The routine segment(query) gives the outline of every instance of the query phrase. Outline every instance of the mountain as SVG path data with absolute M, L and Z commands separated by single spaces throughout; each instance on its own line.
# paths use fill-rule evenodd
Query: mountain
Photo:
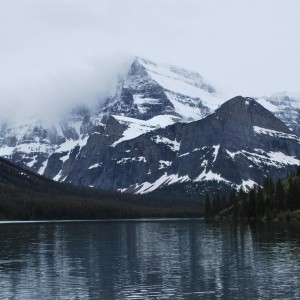
M 59 175 L 65 182 L 70 182 L 74 184 L 135 193 L 147 193 L 176 183 L 184 186 L 197 185 L 197 191 L 205 192 L 221 188 L 249 188 L 256 184 L 262 184 L 263 180 L 266 175 L 276 178 L 284 177 L 300 163 L 300 138 L 292 132 L 286 125 L 253 99 L 239 96 L 226 102 L 212 114 L 198 121 L 187 123 L 177 123 L 142 134 L 132 139 L 124 139 L 124 133 L 128 130 L 113 116 L 108 119 L 106 126 L 95 132 L 89 137 L 85 146 L 75 148 L 71 151 L 68 159 L 62 166 Z M 50 156 L 48 165 L 56 164 L 58 160 Z M 50 175 L 49 171 L 55 168 L 51 167 L 48 171 L 46 167 L 45 173 Z M 185 187 L 185 193 L 189 194 L 189 189 Z
M 96 108 L 90 109 L 84 106 L 74 108 L 72 112 L 56 123 L 46 124 L 41 120 L 33 118 L 30 122 L 1 125 L 0 134 L 0 155 L 47 177 L 57 181 L 98 188 L 136 193 L 147 193 L 156 192 L 168 194 L 197 194 L 218 189 L 226 189 L 243 187 L 247 190 L 256 184 L 261 184 L 264 177 L 268 175 L 274 178 L 282 177 L 299 165 L 299 139 L 297 135 L 297 101 L 295 97 L 281 95 L 256 99 L 237 97 L 225 102 L 218 92 L 197 73 L 173 66 L 159 64 L 140 58 L 134 58 L 125 77 L 121 77 L 114 96 L 107 96 L 105 102 L 99 102 Z M 275 117 L 267 108 L 275 113 Z
M 172 115 L 183 121 L 192 121 L 202 118 L 210 113 L 223 102 L 218 96 L 214 87 L 205 82 L 203 78 L 197 73 L 173 66 L 167 65 L 159 65 L 146 59 L 136 58 L 133 62 L 127 75 L 123 80 L 121 86 L 114 97 L 108 99 L 105 104 L 103 110 L 104 113 L 140 119 L 144 120 L 148 120 L 159 115 Z
M 197 73 L 173 66 L 157 64 L 141 58 L 134 58 L 126 76 L 120 79 L 115 95 L 106 99 L 105 103 L 99 103 L 95 109 L 89 109 L 83 106 L 74 108 L 72 112 L 53 124 L 48 124 L 37 118 L 24 122 L 0 125 L 0 156 L 7 158 L 21 165 L 26 166 L 38 173 L 62 181 L 59 172 L 69 159 L 70 155 L 83 147 L 92 136 L 110 128 L 110 116 L 115 115 L 115 119 L 120 123 L 120 127 L 124 133 L 123 140 L 132 138 L 155 129 L 164 127 L 179 121 L 183 122 L 197 120 L 211 113 L 222 101 L 212 86 L 205 82 L 203 78 Z
M 263 97 L 255 99 L 262 105 L 273 113 L 289 127 L 292 131 L 298 135 L 300 135 L 300 94 L 290 93 L 285 91 L 280 93 L 275 94 L 269 97 Z
M 63 184 L 48 179 L 35 173 L 22 168 L 4 159 L 0 158 L 0 220 L 5 220 L 9 219 L 16 220 L 84 219 L 123 218 L 156 217 L 180 217 L 187 216 L 192 217 L 199 216 L 201 212 L 198 202 L 192 200 L 188 201 L 179 199 L 161 198 L 145 196 L 130 195 Z

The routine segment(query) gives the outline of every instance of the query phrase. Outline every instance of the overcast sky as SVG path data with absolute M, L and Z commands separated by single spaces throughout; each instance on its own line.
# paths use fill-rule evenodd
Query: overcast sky
M 175 64 L 197 71 L 221 91 L 230 96 L 238 95 L 253 96 L 269 95 L 284 90 L 300 93 L 300 33 L 300 0 L 294 0 L 54 0 L 0 0 L 0 99 L 1 107 L 0 118 L 4 118 L 22 110 L 24 115 L 41 111 L 56 113 L 57 107 L 67 107 L 74 103 L 84 101 L 91 102 L 100 95 L 110 91 L 117 74 L 126 70 L 129 55 L 136 55 L 157 61 Z

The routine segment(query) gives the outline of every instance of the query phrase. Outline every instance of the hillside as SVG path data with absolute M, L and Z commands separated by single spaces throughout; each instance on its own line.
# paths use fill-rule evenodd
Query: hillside
M 5 160 L 0 157 L 0 220 L 19 220 L 84 219 L 123 218 L 158 217 L 183 217 L 187 216 L 192 217 L 198 216 L 201 214 L 197 200 L 185 200 L 177 198 L 166 198 L 164 199 L 153 197 L 138 196 L 74 186 L 67 184 L 58 183 L 26 170 Z
M 281 93 L 268 97 L 256 99 L 238 96 L 225 102 L 218 91 L 199 74 L 176 66 L 160 64 L 135 56 L 128 66 L 128 71 L 119 78 L 119 82 L 111 95 L 103 95 L 103 99 L 94 107 L 77 106 L 56 122 L 47 124 L 37 118 L 9 123 L 0 125 L 0 156 L 53 180 L 76 185 L 137 194 L 155 193 L 161 195 L 198 197 L 221 189 L 226 193 L 241 187 L 248 190 L 255 185 L 262 185 L 265 175 L 275 180 L 284 177 L 300 164 L 299 111 L 299 97 L 293 94 Z
M 254 187 L 247 193 L 241 189 L 238 193 L 232 191 L 230 196 L 226 199 L 217 194 L 212 200 L 208 194 L 205 201 L 205 218 L 208 220 L 225 218 L 235 220 L 260 220 L 267 221 L 296 219 L 300 220 L 300 166 L 298 169 L 290 174 L 287 178 L 275 181 L 273 181 L 270 177 L 266 177 L 262 187 Z

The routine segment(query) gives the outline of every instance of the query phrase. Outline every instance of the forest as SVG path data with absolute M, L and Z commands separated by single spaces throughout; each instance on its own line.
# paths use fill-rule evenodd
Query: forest
M 270 178 L 266 177 L 262 187 L 255 187 L 246 193 L 242 188 L 238 191 L 232 190 L 230 194 L 226 193 L 206 194 L 204 201 L 199 197 L 180 197 L 166 194 L 136 195 L 109 191 L 77 186 L 56 182 L 24 169 L 0 157 L 0 220 L 48 220 L 71 219 L 91 219 L 169 217 L 173 218 L 180 217 L 200 217 L 204 215 L 206 221 L 220 219 L 247 220 L 257 219 L 262 220 L 279 220 L 293 218 L 300 218 L 300 167 L 287 178 L 275 182 Z M 203 210 L 203 201 L 205 204 Z
M 233 190 L 228 197 L 223 197 L 219 194 L 217 194 L 212 198 L 208 195 L 206 195 L 205 202 L 205 210 L 204 214 L 207 221 L 212 220 L 216 220 L 225 218 L 235 220 L 288 220 L 291 218 L 300 219 L 300 167 L 298 167 L 296 171 L 291 174 L 287 178 L 274 181 L 270 178 L 266 176 L 262 187 L 255 187 L 246 193 L 242 188 L 237 192 Z
M 197 200 L 177 197 L 142 195 L 135 195 L 76 186 L 56 182 L 24 169 L 4 159 L 0 158 L 0 220 L 47 220 L 70 219 L 96 219 L 119 218 L 169 217 L 199 217 L 203 212 Z

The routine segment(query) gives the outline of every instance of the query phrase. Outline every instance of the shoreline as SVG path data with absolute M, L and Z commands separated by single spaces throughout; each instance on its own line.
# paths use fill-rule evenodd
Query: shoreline
M 183 218 L 137 218 L 129 219 L 131 218 L 113 219 L 96 219 L 68 220 L 0 220 L 0 225 L 11 224 L 41 224 L 46 223 L 44 224 L 67 223 L 95 223 L 116 222 L 156 222 L 189 221 L 195 221 L 204 220 L 204 217 L 187 218 L 181 217 Z

